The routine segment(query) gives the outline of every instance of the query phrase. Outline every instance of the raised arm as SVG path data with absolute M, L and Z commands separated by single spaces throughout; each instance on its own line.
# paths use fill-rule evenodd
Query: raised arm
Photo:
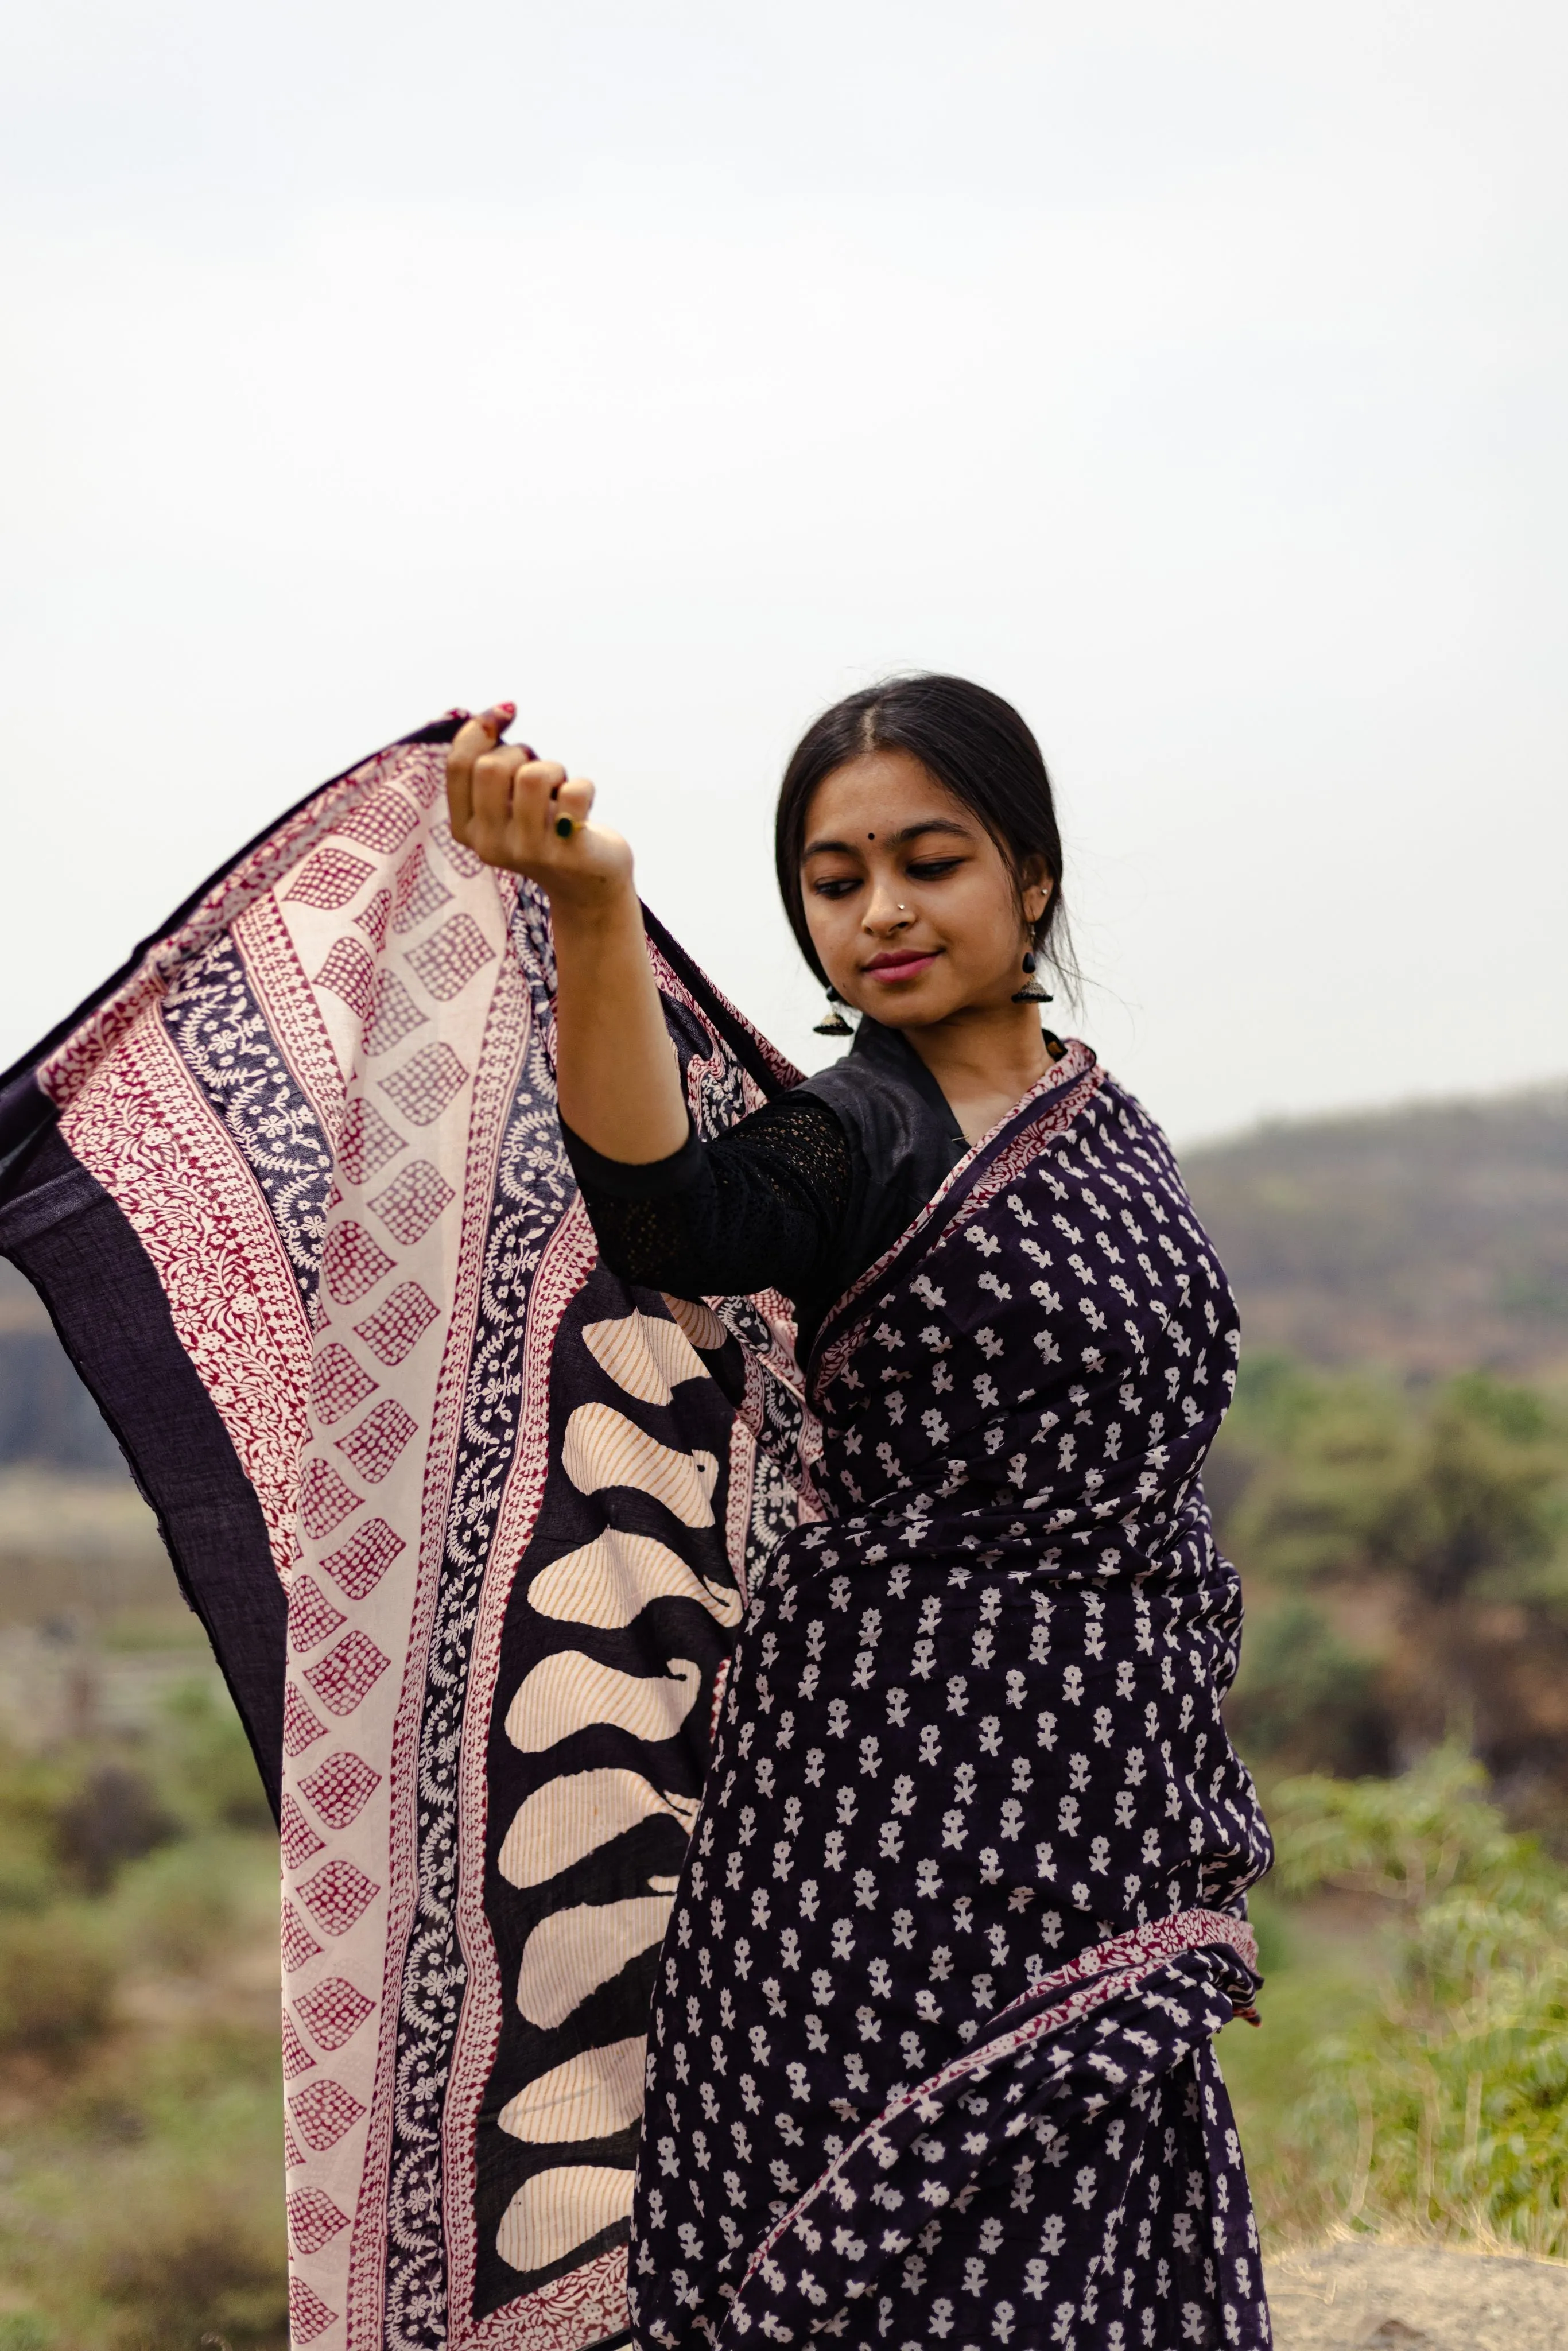
M 524 747 L 502 745 L 498 736 L 516 714 L 505 704 L 465 723 L 452 744 L 447 765 L 448 800 L 453 835 L 490 864 L 508 868 L 535 880 L 549 898 L 558 971 L 558 1084 L 561 1118 L 597 1153 L 620 1163 L 648 1164 L 679 1152 L 688 1134 L 688 1115 L 648 956 L 629 845 L 619 835 L 589 820 L 595 787 Z

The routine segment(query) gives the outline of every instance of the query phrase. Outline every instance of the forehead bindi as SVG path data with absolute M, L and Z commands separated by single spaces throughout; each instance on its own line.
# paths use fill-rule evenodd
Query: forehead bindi
M 829 773 L 813 794 L 806 812 L 804 836 L 807 845 L 826 841 L 873 851 L 926 820 L 960 825 L 967 833 L 976 830 L 971 813 L 917 760 L 904 751 L 866 754 Z

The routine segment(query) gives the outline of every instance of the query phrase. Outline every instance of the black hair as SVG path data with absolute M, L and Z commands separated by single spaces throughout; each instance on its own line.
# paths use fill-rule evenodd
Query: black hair
M 1047 956 L 1071 991 L 1079 978 L 1066 935 L 1061 890 L 1062 853 L 1052 791 L 1039 744 L 1020 715 L 1000 696 L 966 679 L 944 674 L 915 674 L 889 679 L 842 699 L 814 720 L 791 757 L 781 785 L 776 814 L 776 870 L 785 911 L 804 958 L 819 981 L 827 982 L 806 922 L 800 868 L 808 811 L 816 789 L 838 767 L 874 750 L 897 748 L 908 752 L 982 822 L 1019 877 L 1029 860 L 1039 859 L 1054 884 L 1043 913 L 1033 927 L 1034 951 Z

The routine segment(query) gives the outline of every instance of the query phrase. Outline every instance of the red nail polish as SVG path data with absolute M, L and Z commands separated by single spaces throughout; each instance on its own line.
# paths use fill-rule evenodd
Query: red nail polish
M 498 713 L 506 716 L 508 720 L 516 716 L 517 705 L 512 701 L 506 701 L 497 704 L 494 706 Z

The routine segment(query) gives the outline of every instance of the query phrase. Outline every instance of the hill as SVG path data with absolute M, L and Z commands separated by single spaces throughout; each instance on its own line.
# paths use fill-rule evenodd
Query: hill
M 1514 1376 L 1553 1377 L 1568 1373 L 1568 1085 L 1500 1097 L 1386 1110 L 1354 1116 L 1277 1123 L 1184 1155 L 1184 1173 L 1240 1301 L 1246 1351 L 1287 1350 L 1322 1364 L 1380 1364 L 1426 1377 L 1483 1366 Z
M 1186 1178 L 1239 1297 L 1249 1353 L 1284 1349 L 1326 1365 L 1372 1362 L 1425 1376 L 1484 1365 L 1517 1376 L 1568 1374 L 1568 1085 L 1506 1097 L 1271 1125 L 1185 1155 Z M 78 1470 L 112 1470 L 120 1457 L 57 1345 L 38 1300 L 16 1270 L 0 1259 L 0 1464 L 34 1460 Z

